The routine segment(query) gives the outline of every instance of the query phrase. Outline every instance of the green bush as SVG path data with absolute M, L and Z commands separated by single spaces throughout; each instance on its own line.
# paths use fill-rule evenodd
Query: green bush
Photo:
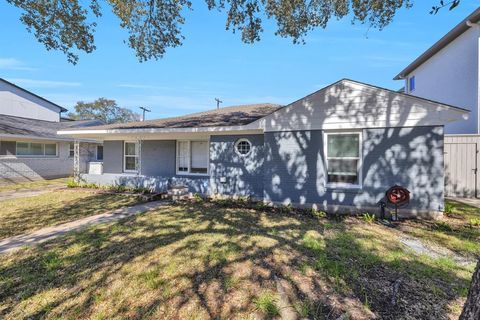
M 375 222 L 376 218 L 375 214 L 371 214 L 367 212 L 362 215 L 362 221 L 363 219 L 366 223 L 370 223 L 370 224 Z
M 453 204 L 449 203 L 445 203 L 444 208 L 444 214 L 447 216 L 451 215 L 451 213 L 452 215 L 455 207 Z

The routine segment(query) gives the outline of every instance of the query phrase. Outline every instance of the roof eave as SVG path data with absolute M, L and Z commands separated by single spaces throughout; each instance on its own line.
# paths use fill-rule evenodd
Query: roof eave
M 480 8 L 477 8 L 474 12 L 467 17 L 444 36 L 417 58 L 410 64 L 392 79 L 396 80 L 400 80 L 404 79 L 413 71 L 445 47 L 470 28 L 466 22 L 471 22 L 476 23 L 480 21 Z

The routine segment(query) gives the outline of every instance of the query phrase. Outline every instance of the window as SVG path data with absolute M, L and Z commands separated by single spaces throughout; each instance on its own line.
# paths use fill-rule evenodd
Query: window
M 190 141 L 177 141 L 177 174 L 208 174 L 209 152 L 209 145 L 208 141 Z
M 327 184 L 333 186 L 342 186 L 346 187 L 353 186 L 360 186 L 361 148 L 361 134 L 348 132 L 349 133 L 326 133 L 326 151 L 327 173 Z
M 74 157 L 74 152 L 75 154 L 74 149 L 74 143 L 70 143 L 69 146 L 69 157 Z
M 101 161 L 103 161 L 103 146 L 99 145 L 97 145 L 96 150 L 96 160 Z
M 127 172 L 136 172 L 138 167 L 138 162 L 139 152 L 138 143 L 134 142 L 124 142 L 124 171 Z
M 57 157 L 57 143 L 40 143 L 20 142 L 16 142 L 16 156 L 24 156 L 47 157 Z
M 235 149 L 237 153 L 241 156 L 245 156 L 249 154 L 251 150 L 251 143 L 249 140 L 245 139 L 240 139 L 236 142 L 235 147 Z
M 413 76 L 409 78 L 409 92 L 413 92 L 415 89 L 415 76 Z

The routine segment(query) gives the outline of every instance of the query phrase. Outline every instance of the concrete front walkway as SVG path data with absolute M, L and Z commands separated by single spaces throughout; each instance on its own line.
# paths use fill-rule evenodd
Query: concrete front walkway
M 55 226 L 45 228 L 28 233 L 0 240 L 0 254 L 10 252 L 21 248 L 27 246 L 39 244 L 58 237 L 68 232 L 82 229 L 92 225 L 114 221 L 151 210 L 165 204 L 165 201 L 155 201 L 118 209 L 113 211 L 84 218 L 74 221 Z
M 475 207 L 480 208 L 480 199 L 476 198 L 453 198 L 449 197 L 446 199 L 462 203 Z

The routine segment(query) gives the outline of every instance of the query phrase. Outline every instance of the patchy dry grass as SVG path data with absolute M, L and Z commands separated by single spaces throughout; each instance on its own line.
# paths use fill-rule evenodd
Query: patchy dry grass
M 90 191 L 82 191 L 58 190 L 31 197 L 6 200 L 0 201 L 0 239 L 38 229 L 43 227 L 50 226 L 71 221 L 88 216 L 97 214 L 137 203 L 139 200 L 134 197 L 128 197 L 120 195 L 101 194 L 97 194 Z
M 13 191 L 25 189 L 40 189 L 46 187 L 57 187 L 55 186 L 61 187 L 66 185 L 68 178 L 58 178 L 60 179 L 39 180 L 17 183 L 0 183 L 0 192 L 7 191 Z
M 464 204 L 453 201 L 447 201 L 448 213 L 441 221 L 433 221 L 415 220 L 409 221 L 401 225 L 403 232 L 421 239 L 426 242 L 446 248 L 458 254 L 465 256 L 480 256 L 480 223 L 477 224 L 480 218 L 480 209 Z
M 414 253 L 398 241 L 401 231 L 375 223 L 368 224 L 359 219 L 331 220 L 289 213 L 226 207 L 207 202 L 162 206 L 153 211 L 114 223 L 97 226 L 44 244 L 2 257 L 0 264 L 0 318 L 11 319 L 222 319 L 277 318 L 281 311 L 275 280 L 280 279 L 287 283 L 285 292 L 290 303 L 300 316 L 312 319 L 335 319 L 344 314 L 351 319 L 447 319 L 457 317 L 466 295 L 474 264 L 458 265 L 454 260 L 443 257 L 436 259 Z M 393 289 L 397 283 L 398 295 L 393 298 Z

